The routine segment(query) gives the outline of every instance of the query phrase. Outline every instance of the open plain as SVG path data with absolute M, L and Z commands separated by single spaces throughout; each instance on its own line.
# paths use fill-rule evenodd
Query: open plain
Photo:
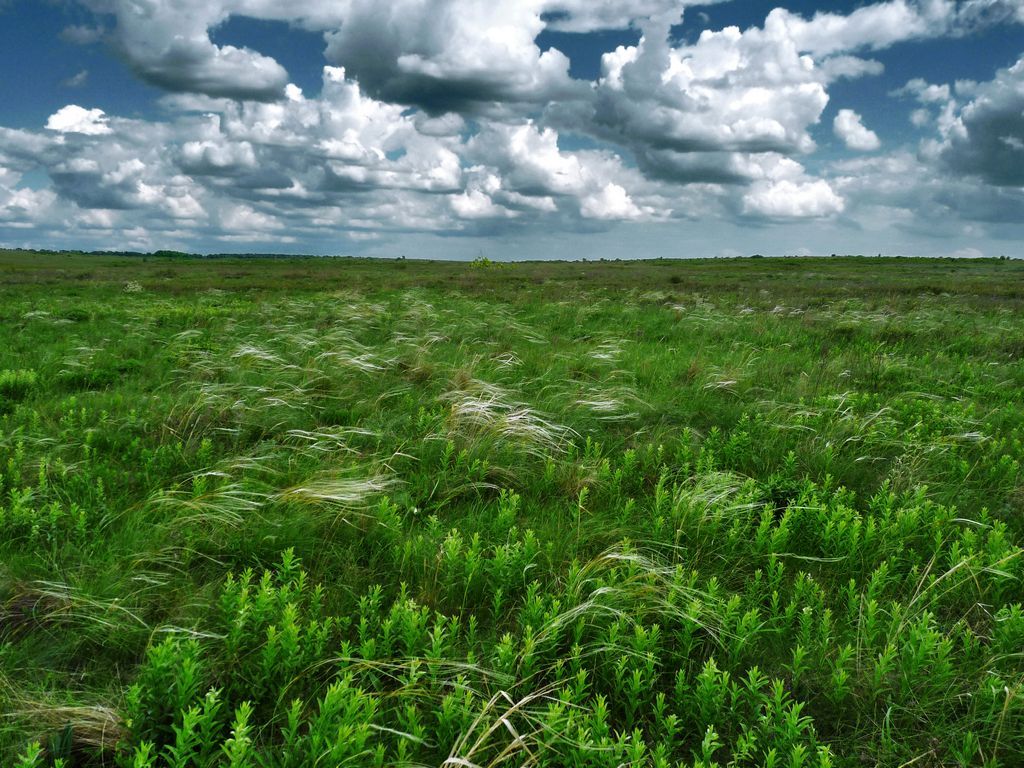
M 1024 490 L 1024 263 L 1012 261 L 831 258 L 529 263 L 124 257 L 0 252 L 0 765 L 121 767 L 488 766 L 1018 766 L 1024 764 Z

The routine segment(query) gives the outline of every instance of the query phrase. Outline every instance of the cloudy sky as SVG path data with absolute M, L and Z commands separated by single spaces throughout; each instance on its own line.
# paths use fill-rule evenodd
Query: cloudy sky
M 0 246 L 130 250 L 259 251 L 450 258 L 612 258 L 814 253 L 1024 256 L 1024 0 L 902 0 L 822 3 L 739 0 L 695 4 L 666 0 L 0 0 Z

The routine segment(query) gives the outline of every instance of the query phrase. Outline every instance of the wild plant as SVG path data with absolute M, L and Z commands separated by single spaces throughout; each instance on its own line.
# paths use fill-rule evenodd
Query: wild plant
M 265 283 L 255 293 L 206 291 L 219 266 L 197 263 L 172 283 L 129 267 L 71 296 L 58 288 L 5 290 L 0 366 L 0 439 L 0 711 L 0 761 L 17 765 L 227 766 L 384 765 L 667 766 L 1016 765 L 1024 754 L 1020 491 L 1024 414 L 1013 398 L 1019 348 L 1011 298 L 966 281 L 941 300 L 902 292 L 906 275 L 893 271 L 869 286 L 863 273 L 830 266 L 846 282 L 789 284 L 759 270 L 757 280 L 694 265 L 686 291 L 665 278 L 680 265 L 635 265 L 643 287 L 577 285 L 552 276 L 529 290 L 496 292 L 485 270 L 465 284 L 457 265 L 407 265 L 408 289 L 383 283 L 384 266 L 351 261 L 345 292 L 310 284 L 301 295 Z M 147 286 L 146 301 L 117 301 L 126 278 Z M 534 274 L 540 267 L 518 264 L 506 277 Z

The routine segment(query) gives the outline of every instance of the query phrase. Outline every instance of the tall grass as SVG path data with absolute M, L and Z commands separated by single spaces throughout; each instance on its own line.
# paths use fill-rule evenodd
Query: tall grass
M 668 267 L 638 266 L 647 283 L 635 285 L 620 265 L 587 265 L 594 282 L 543 276 L 554 283 L 503 288 L 484 270 L 353 265 L 375 279 L 350 286 L 261 285 L 256 293 L 219 291 L 187 274 L 175 286 L 137 266 L 111 269 L 111 279 L 0 290 L 0 456 L 0 764 L 20 766 L 522 766 L 1013 766 L 1024 763 L 1024 577 L 1021 470 L 1024 425 L 1017 297 L 995 290 L 996 264 L 938 295 L 911 289 L 902 263 L 834 294 L 815 272 L 850 278 L 846 263 L 810 262 L 814 269 L 787 268 L 787 288 L 742 262 L 731 277 L 710 264 L 691 268 L 692 284 L 668 280 Z M 920 264 L 918 281 L 944 279 L 945 264 Z M 509 284 L 541 267 L 517 265 L 500 272 Z

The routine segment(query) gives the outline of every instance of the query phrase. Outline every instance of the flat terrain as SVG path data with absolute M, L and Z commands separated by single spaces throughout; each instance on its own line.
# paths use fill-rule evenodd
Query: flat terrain
M 42 254 L 0 251 L 0 765 L 279 768 L 354 766 L 608 766 L 1018 766 L 1024 764 L 1024 360 L 1024 262 L 841 258 L 488 264 L 342 259 L 184 259 Z

